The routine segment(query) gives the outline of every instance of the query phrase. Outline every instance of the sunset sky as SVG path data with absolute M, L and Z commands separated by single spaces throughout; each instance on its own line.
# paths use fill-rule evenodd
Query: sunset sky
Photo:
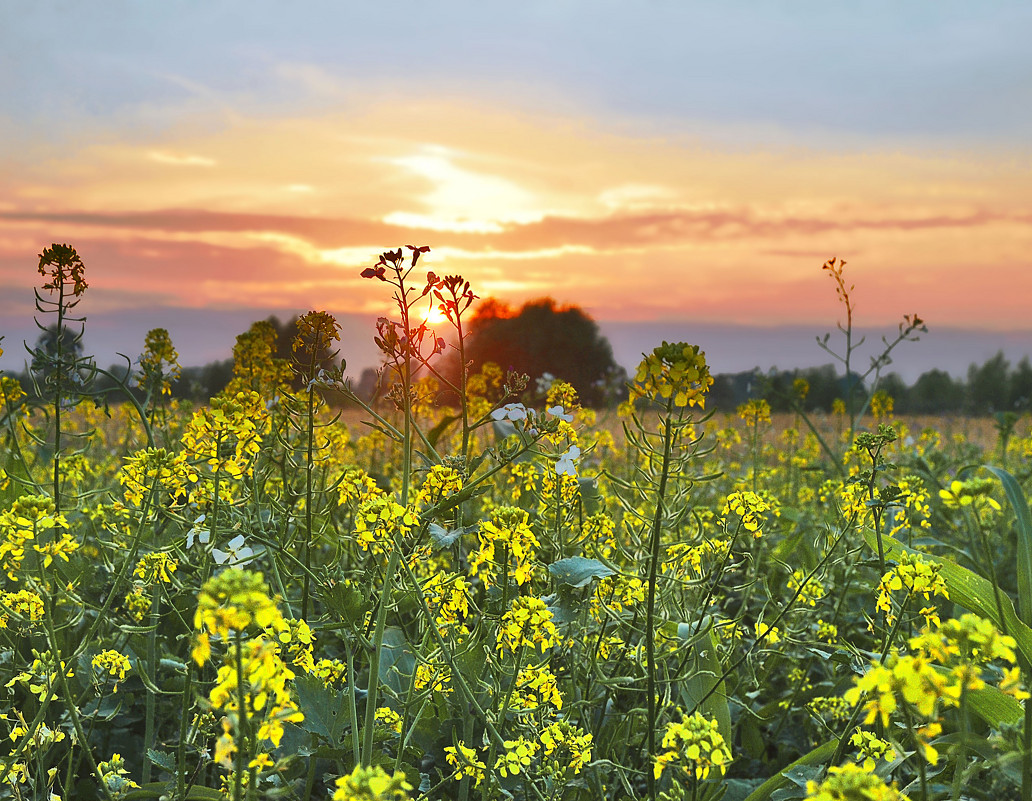
M 37 253 L 53 241 L 74 244 L 87 264 L 87 347 L 138 354 L 147 327 L 168 327 L 187 364 L 225 356 L 250 319 L 324 309 L 340 316 L 351 338 L 343 352 L 357 369 L 373 360 L 370 317 L 390 312 L 384 285 L 358 276 L 383 250 L 409 244 L 431 246 L 425 265 L 439 273 L 463 273 L 478 294 L 517 303 L 546 295 L 582 306 L 600 322 L 626 363 L 645 335 L 678 339 L 687 326 L 743 325 L 758 333 L 777 325 L 822 334 L 840 318 L 833 287 L 819 267 L 833 255 L 847 260 L 862 323 L 892 332 L 904 313 L 920 313 L 932 329 L 920 347 L 928 364 L 945 367 L 957 329 L 988 329 L 978 342 L 1021 341 L 1032 329 L 1032 4 L 1021 2 L 563 2 L 139 2 L 109 1 L 0 4 L 0 328 L 9 369 L 23 360 L 12 343 L 35 336 L 31 320 Z M 767 365 L 747 338 L 717 371 Z

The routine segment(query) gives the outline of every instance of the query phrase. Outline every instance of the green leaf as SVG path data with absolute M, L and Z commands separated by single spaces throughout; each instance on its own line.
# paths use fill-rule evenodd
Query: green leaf
M 302 728 L 323 738 L 332 746 L 339 745 L 345 728 L 349 720 L 346 693 L 328 688 L 316 676 L 298 675 L 294 682 L 297 693 L 298 707 L 305 717 L 301 724 Z
M 557 581 L 577 588 L 586 586 L 593 578 L 600 579 L 614 575 L 616 571 L 597 560 L 583 557 L 571 557 L 558 560 L 548 565 L 548 571 Z
M 987 470 L 999 479 L 1003 485 L 1006 495 L 1016 515 L 1017 543 L 1017 581 L 1020 618 L 1024 623 L 1032 626 L 1032 519 L 1030 515 L 1028 502 L 1020 485 L 1011 473 L 1001 468 L 989 465 L 982 465 L 982 469 Z
M 778 773 L 766 780 L 747 797 L 745 801 L 767 801 L 774 792 L 793 783 L 793 776 L 797 773 L 799 768 L 803 768 L 820 765 L 833 756 L 839 740 L 836 738 L 819 746 L 791 764 Z
M 1002 692 L 998 688 L 991 685 L 987 685 L 979 690 L 967 690 L 967 701 L 973 711 L 993 728 L 1000 728 L 1001 724 L 1017 724 L 1022 720 L 1024 713 L 1023 705 L 1013 697 Z
M 164 782 L 151 782 L 139 788 L 131 790 L 122 797 L 129 801 L 142 801 L 146 799 L 158 799 L 169 794 L 169 785 Z M 221 792 L 212 788 L 193 786 L 187 794 L 186 801 L 219 801 L 224 798 Z
M 176 760 L 174 755 L 168 752 L 151 749 L 147 749 L 147 757 L 149 761 L 163 770 L 171 774 L 175 775 L 176 771 Z
M 903 552 L 914 553 L 922 559 L 940 566 L 940 576 L 945 580 L 951 602 L 990 620 L 999 628 L 1006 627 L 1007 633 L 1015 639 L 1018 650 L 1027 661 L 1032 664 L 1032 628 L 1020 620 L 1009 597 L 1001 592 L 1002 620 L 997 607 L 991 582 L 968 569 L 942 558 L 910 549 L 894 538 L 883 535 L 882 541 L 887 559 L 898 559 Z M 874 531 L 864 531 L 864 539 L 870 547 L 877 550 L 877 540 Z
M 428 530 L 435 547 L 439 549 L 449 547 L 458 539 L 462 536 L 469 533 L 474 533 L 479 529 L 479 524 L 472 525 L 449 530 L 436 523 L 429 523 Z
M 411 651 L 406 635 L 402 629 L 395 627 L 389 627 L 385 629 L 379 667 L 380 682 L 392 689 L 396 694 L 401 695 L 407 690 L 408 679 L 415 669 L 415 658 Z
M 427 440 L 431 446 L 436 447 L 439 440 L 442 435 L 453 423 L 461 418 L 457 415 L 445 415 L 438 424 L 433 427 L 427 434 Z
M 590 515 L 595 513 L 604 506 L 604 500 L 598 488 L 598 483 L 596 477 L 579 477 L 578 482 L 580 491 L 580 495 L 584 508 L 585 514 Z
M 692 633 L 696 627 L 688 623 L 678 623 L 677 628 L 678 636 L 692 652 L 690 664 L 694 671 L 681 683 L 681 699 L 687 709 L 695 708 L 704 715 L 717 721 L 719 731 L 729 745 L 733 741 L 730 711 L 723 682 L 716 686 L 722 670 L 717 654 L 717 641 L 715 631 L 711 628 L 700 633 Z

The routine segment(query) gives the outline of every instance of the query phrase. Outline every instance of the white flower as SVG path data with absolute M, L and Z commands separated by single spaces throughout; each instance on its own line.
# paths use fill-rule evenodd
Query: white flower
M 196 537 L 197 541 L 203 546 L 210 542 L 211 531 L 206 529 L 201 529 L 201 525 L 205 522 L 206 515 L 202 514 L 193 521 L 193 527 L 187 535 L 186 548 L 192 548 Z
M 546 410 L 549 414 L 562 420 L 569 423 L 573 422 L 574 417 L 572 413 L 565 413 L 564 407 L 556 405 L 558 406 L 551 407 Z
M 528 411 L 522 403 L 511 403 L 491 412 L 491 417 L 497 421 L 508 420 L 512 421 L 523 420 L 527 419 Z
M 556 463 L 555 467 L 557 475 L 562 475 L 564 474 L 576 477 L 577 475 L 575 460 L 579 458 L 581 452 L 579 446 L 571 446 L 565 453 L 561 455 Z
M 220 565 L 230 563 L 233 565 L 244 565 L 253 560 L 254 552 L 250 547 L 246 545 L 244 536 L 241 534 L 235 537 L 227 543 L 227 551 L 223 551 L 217 548 L 212 549 L 212 554 L 216 563 Z

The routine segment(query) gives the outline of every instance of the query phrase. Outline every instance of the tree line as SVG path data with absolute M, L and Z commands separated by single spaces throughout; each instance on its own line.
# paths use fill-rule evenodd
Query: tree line
M 854 400 L 862 404 L 868 393 L 876 389 L 892 398 L 896 414 L 987 416 L 1003 412 L 1032 412 L 1032 364 L 1027 356 L 1012 366 L 1001 350 L 980 365 L 970 364 L 965 378 L 956 378 L 942 369 L 930 369 L 909 385 L 895 372 L 881 377 L 877 387 L 864 387 L 856 375 L 841 375 L 832 364 L 812 368 L 715 374 L 707 408 L 730 412 L 751 398 L 766 398 L 774 411 L 789 411 L 795 402 L 808 411 L 831 411 L 835 401 L 854 391 Z M 491 361 L 503 370 L 528 375 L 531 388 L 540 378 L 557 377 L 573 385 L 585 406 L 606 407 L 626 398 L 627 372 L 614 361 L 611 346 L 589 315 L 577 306 L 559 304 L 551 298 L 530 301 L 518 309 L 491 298 L 480 303 L 469 322 L 466 353 L 473 374 Z M 203 403 L 224 389 L 233 375 L 233 358 L 184 368 L 171 388 L 172 398 Z M 282 321 L 272 316 L 264 322 L 275 332 L 275 357 L 289 360 L 298 318 Z M 436 366 L 442 388 L 440 402 L 448 403 L 447 382 L 458 383 L 459 365 L 455 349 L 447 349 Z M 367 369 L 356 384 L 359 394 L 372 398 L 379 390 L 376 370 Z M 33 350 L 46 353 L 56 349 L 60 333 L 52 326 L 42 332 Z M 62 350 L 83 354 L 83 339 L 67 329 L 61 335 Z M 111 366 L 108 372 L 122 377 L 134 367 L 125 362 Z M 29 373 L 13 374 L 32 395 L 32 378 Z M 102 389 L 110 379 L 96 377 L 95 389 Z M 800 397 L 800 379 L 806 382 L 805 396 Z M 327 353 L 325 366 L 332 366 Z

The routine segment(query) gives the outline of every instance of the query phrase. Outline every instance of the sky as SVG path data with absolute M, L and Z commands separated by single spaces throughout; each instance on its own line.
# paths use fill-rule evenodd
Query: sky
M 1016 357 L 1032 340 L 1032 75 L 1032 6 L 1026 2 L 624 2 L 553 0 L 546 2 L 171 2 L 42 2 L 0 4 L 0 335 L 6 335 L 4 366 L 24 357 L 12 343 L 34 338 L 32 297 L 38 253 L 53 241 L 74 244 L 87 266 L 86 348 L 137 355 L 148 327 L 167 326 L 186 364 L 224 357 L 249 320 L 322 308 L 339 316 L 346 331 L 344 355 L 356 369 L 375 361 L 371 320 L 392 310 L 384 285 L 358 276 L 384 249 L 428 244 L 425 266 L 440 274 L 462 273 L 477 293 L 517 303 L 547 295 L 582 307 L 598 320 L 626 367 L 651 342 L 695 336 L 706 351 L 722 354 L 716 372 L 827 361 L 812 341 L 843 318 L 831 282 L 820 266 L 832 256 L 846 260 L 860 325 L 891 335 L 904 314 L 919 314 L 930 326 L 904 372 L 932 365 L 957 371 L 1000 346 Z

